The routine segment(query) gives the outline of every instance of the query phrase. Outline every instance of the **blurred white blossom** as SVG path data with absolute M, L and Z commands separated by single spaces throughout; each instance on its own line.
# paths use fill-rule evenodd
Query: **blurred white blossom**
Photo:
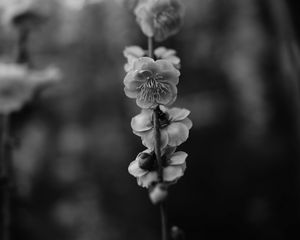
M 17 64 L 11 63 L 0 63 L 0 113 L 5 114 L 20 110 L 25 103 L 30 100 L 34 92 L 38 87 L 42 87 L 51 83 L 57 82 L 61 77 L 59 70 L 53 67 L 46 68 L 45 70 L 33 70 L 24 65 Z
M 153 37 L 157 41 L 162 41 L 175 34 L 178 32 L 182 24 L 184 13 L 184 6 L 180 0 L 144 0 L 140 1 L 134 11 L 136 18 L 137 22 L 140 26 L 143 33 L 148 37 Z

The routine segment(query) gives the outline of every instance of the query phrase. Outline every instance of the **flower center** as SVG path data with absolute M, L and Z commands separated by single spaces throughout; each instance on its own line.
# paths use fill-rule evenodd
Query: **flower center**
M 164 78 L 158 74 L 150 74 L 152 75 L 146 77 L 146 80 L 144 84 L 140 85 L 139 90 L 139 95 L 138 97 L 143 100 L 148 102 L 155 103 L 160 100 L 163 95 L 167 95 L 166 94 L 169 90 L 166 85 L 166 84 L 160 82 L 161 78 L 162 80 Z
M 158 118 L 160 126 L 160 128 L 163 128 L 169 125 L 170 123 L 169 117 L 168 114 L 163 112 L 159 109 L 158 114 Z

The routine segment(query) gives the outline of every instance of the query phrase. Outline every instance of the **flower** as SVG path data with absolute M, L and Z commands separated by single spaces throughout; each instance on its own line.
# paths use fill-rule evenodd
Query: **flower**
M 182 240 L 186 239 L 184 231 L 177 226 L 172 226 L 170 236 L 171 234 L 171 238 L 175 240 Z
M 31 80 L 32 84 L 36 85 L 35 86 L 35 87 L 40 88 L 46 87 L 53 84 L 57 83 L 62 79 L 62 75 L 61 70 L 54 66 L 49 66 L 44 69 L 40 70 L 36 70 L 28 69 L 29 73 L 29 77 Z
M 146 0 L 141 2 L 135 9 L 136 19 L 142 30 L 145 35 L 149 37 L 154 37 L 156 41 L 162 41 L 178 32 L 182 24 L 183 17 L 184 13 L 184 8 L 180 0 Z
M 57 69 L 53 67 L 42 70 L 33 70 L 29 69 L 24 65 L 8 63 L 0 63 L 0 113 L 4 114 L 8 114 L 14 111 L 20 110 L 23 105 L 28 101 L 29 101 L 37 87 L 40 87 L 48 84 L 51 82 L 57 81 L 60 75 Z
M 189 131 L 192 126 L 192 122 L 188 117 L 190 111 L 186 109 L 174 108 L 169 109 L 160 105 L 159 119 L 160 125 L 161 144 L 161 148 L 168 146 L 178 146 L 187 140 L 189 135 Z M 134 134 L 141 137 L 143 145 L 150 149 L 154 149 L 154 141 L 155 143 L 154 134 L 153 115 L 153 111 L 144 109 L 143 108 L 142 112 L 133 118 L 132 117 L 131 125 Z
M 180 58 L 176 56 L 176 51 L 173 49 L 168 49 L 164 47 L 159 47 L 154 50 L 154 55 L 155 55 L 157 59 L 164 59 L 172 63 L 175 68 L 180 69 Z
M 160 184 L 156 184 L 152 189 L 150 189 L 149 195 L 151 202 L 155 205 L 164 202 L 167 198 L 168 194 L 167 187 L 165 184 L 159 183 Z
M 155 61 L 151 58 L 147 57 L 142 57 L 135 61 L 134 60 L 133 69 L 126 74 L 124 81 L 125 86 L 124 90 L 126 95 L 130 98 L 136 98 L 136 102 L 139 107 L 144 108 L 153 108 L 160 104 L 163 105 L 169 105 L 173 103 L 176 99 L 177 95 L 177 85 L 179 81 L 180 72 L 171 64 L 165 60 L 159 60 Z
M 142 152 L 138 154 L 138 155 L 134 161 L 129 164 L 128 170 L 130 174 L 137 178 L 138 185 L 144 187 L 148 188 L 154 184 L 158 182 L 158 169 L 155 155 L 153 151 L 149 149 L 147 149 Z M 181 177 L 183 176 L 186 168 L 186 163 L 187 153 L 181 151 L 175 152 L 176 148 L 170 147 L 164 150 L 162 154 L 163 166 L 163 181 L 171 184 L 177 181 Z
M 133 69 L 134 63 L 138 58 L 145 56 L 145 50 L 138 46 L 129 46 L 124 49 L 123 54 L 127 59 L 128 62 L 124 65 L 124 69 L 127 73 L 128 72 Z
M 127 59 L 127 63 L 124 65 L 124 69 L 127 73 L 128 72 L 132 70 L 134 65 L 134 62 L 140 58 L 146 56 L 147 52 L 147 50 L 145 50 L 138 46 L 129 46 L 124 49 L 123 54 Z M 159 47 L 154 50 L 154 56 L 158 59 L 163 59 L 169 61 L 175 68 L 180 69 L 180 58 L 176 56 L 176 51 L 173 49 L 168 49 L 164 47 Z

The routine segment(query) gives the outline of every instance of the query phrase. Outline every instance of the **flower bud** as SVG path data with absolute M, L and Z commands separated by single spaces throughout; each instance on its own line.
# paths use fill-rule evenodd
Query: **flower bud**
M 168 191 L 166 186 L 160 183 L 158 184 L 156 184 L 154 188 L 150 190 L 149 195 L 151 202 L 155 205 L 161 203 L 165 201 L 168 195 Z
M 171 236 L 172 240 L 185 240 L 185 235 L 183 231 L 183 230 L 176 226 L 172 226 L 171 231 Z
M 151 154 L 145 152 L 141 152 L 138 156 L 138 159 L 139 167 L 145 170 L 149 170 L 150 171 L 154 168 L 155 162 L 154 156 L 153 153 L 149 153 Z

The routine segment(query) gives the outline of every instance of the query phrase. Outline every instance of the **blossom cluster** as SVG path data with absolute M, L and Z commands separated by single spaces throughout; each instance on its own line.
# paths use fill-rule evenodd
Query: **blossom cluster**
M 184 11 L 182 4 L 179 0 L 140 0 L 134 11 L 137 22 L 141 28 L 142 32 L 147 36 L 150 43 L 147 51 L 138 46 L 134 46 L 126 47 L 123 53 L 127 60 L 127 62 L 124 67 L 126 74 L 124 81 L 124 91 L 126 96 L 136 100 L 137 106 L 141 108 L 141 112 L 131 119 L 131 126 L 134 134 L 140 137 L 143 144 L 147 149 L 137 155 L 136 159 L 130 163 L 128 170 L 130 174 L 137 178 L 138 185 L 150 189 L 150 198 L 153 203 L 161 202 L 167 194 L 167 187 L 172 184 L 176 183 L 179 178 L 183 176 L 186 168 L 186 163 L 187 153 L 180 151 L 176 151 L 176 148 L 187 140 L 192 126 L 192 122 L 188 117 L 190 113 L 188 109 L 183 109 L 171 106 L 176 101 L 178 92 L 177 87 L 180 75 L 180 58 L 176 55 L 176 51 L 172 49 L 168 49 L 162 46 L 152 49 L 153 40 L 162 41 L 178 32 L 181 25 Z

